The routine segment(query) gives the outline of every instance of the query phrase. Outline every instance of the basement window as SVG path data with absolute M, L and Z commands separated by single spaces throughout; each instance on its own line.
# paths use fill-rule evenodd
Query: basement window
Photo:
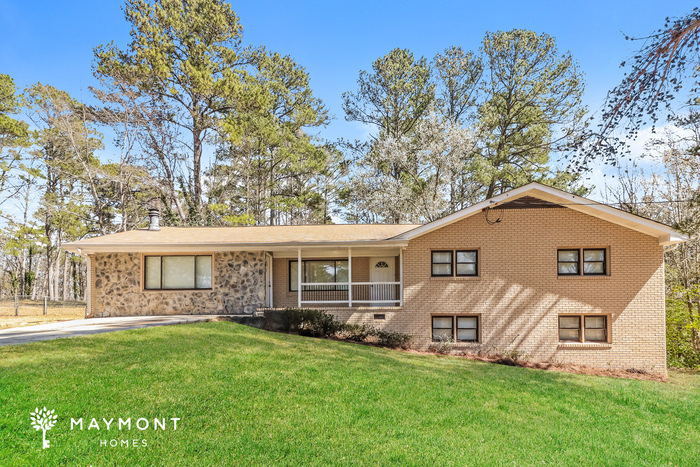
M 479 336 L 479 316 L 432 316 L 432 341 L 438 341 L 448 339 L 454 339 L 459 342 L 478 342 Z M 456 340 L 455 337 L 455 328 L 456 330 Z
M 559 340 L 562 342 L 608 342 L 608 322 L 607 315 L 561 315 L 559 318 Z

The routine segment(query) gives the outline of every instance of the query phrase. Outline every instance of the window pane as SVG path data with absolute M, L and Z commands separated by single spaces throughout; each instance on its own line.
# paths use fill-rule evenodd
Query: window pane
M 432 274 L 435 275 L 451 275 L 451 264 L 433 264 L 432 267 Z
M 463 264 L 458 263 L 456 267 L 456 271 L 458 275 L 476 275 L 476 264 L 462 263 Z
M 458 329 L 457 339 L 461 341 L 476 341 L 477 339 L 477 330 L 475 329 Z
M 562 340 L 574 340 L 578 341 L 579 339 L 579 330 L 577 329 L 560 329 L 559 332 L 559 339 Z
M 348 261 L 336 261 L 336 282 L 348 282 Z
M 476 329 L 477 327 L 477 317 L 458 317 L 457 320 L 457 327 L 461 329 Z
M 605 341 L 605 330 L 603 329 L 586 329 L 585 332 L 585 340 L 588 341 Z
M 450 252 L 433 252 L 432 255 L 432 262 L 435 263 L 451 263 L 452 261 L 452 253 Z
M 561 274 L 578 274 L 578 263 L 558 263 L 558 273 Z
M 196 256 L 196 288 L 212 288 L 212 256 Z
M 452 330 L 450 329 L 434 329 L 433 332 L 433 338 L 434 340 L 445 339 L 451 339 L 452 337 Z
M 601 262 L 605 260 L 605 250 L 601 249 L 602 250 L 584 250 L 584 261 Z
M 145 258 L 145 289 L 160 289 L 161 285 L 161 257 L 157 256 L 150 256 Z
M 561 316 L 563 317 L 559 317 L 559 329 L 578 329 L 580 326 L 580 318 L 577 316 L 569 317 L 565 317 Z
M 464 251 L 462 252 L 458 251 L 457 254 L 457 262 L 460 263 L 475 263 L 477 260 L 477 252 L 473 251 Z
M 162 279 L 163 289 L 193 289 L 195 285 L 195 256 L 162 256 L 163 266 L 163 277 Z
M 452 327 L 452 318 L 450 317 L 434 317 L 433 320 L 433 328 L 436 329 L 451 329 Z
M 605 329 L 605 316 L 586 316 L 584 319 L 586 329 Z
M 304 282 L 313 283 L 322 283 L 335 282 L 335 261 L 306 261 L 304 265 L 305 269 L 305 273 Z
M 563 262 L 578 262 L 579 254 L 579 250 L 558 250 L 558 261 Z
M 290 261 L 290 291 L 298 291 L 298 261 Z
M 604 263 L 602 262 L 584 262 L 584 274 L 605 274 Z

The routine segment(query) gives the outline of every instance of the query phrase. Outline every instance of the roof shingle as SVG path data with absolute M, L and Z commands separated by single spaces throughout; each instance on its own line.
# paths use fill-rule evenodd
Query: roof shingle
M 355 242 L 387 240 L 420 226 L 418 225 L 336 224 L 327 225 L 265 226 L 223 227 L 163 227 L 158 232 L 141 229 L 86 239 L 65 244 L 64 247 L 71 250 L 93 246 L 126 245 L 149 245 L 172 244 L 176 245 L 223 244 L 265 244 L 312 243 Z

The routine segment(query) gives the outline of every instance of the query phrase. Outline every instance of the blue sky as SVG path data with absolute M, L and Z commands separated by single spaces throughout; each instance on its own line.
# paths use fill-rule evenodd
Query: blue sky
M 460 45 L 467 49 L 478 49 L 485 32 L 521 28 L 547 33 L 556 38 L 561 51 L 570 51 L 579 63 L 587 84 L 585 101 L 591 110 L 600 109 L 607 91 L 620 81 L 623 72 L 618 66 L 641 45 L 624 40 L 624 34 L 641 36 L 660 28 L 666 16 L 682 16 L 696 5 L 687 1 L 591 1 L 571 2 L 553 1 L 531 2 L 385 1 L 306 1 L 282 2 L 257 0 L 245 2 L 231 2 L 244 28 L 244 43 L 264 46 L 271 50 L 292 56 L 310 73 L 312 89 L 336 118 L 320 135 L 331 140 L 342 137 L 348 139 L 361 138 L 367 131 L 360 124 L 344 121 L 340 94 L 355 89 L 359 70 L 370 68 L 372 61 L 396 47 L 409 48 L 415 55 L 429 58 L 450 45 Z M 20 88 L 39 81 L 65 90 L 78 99 L 89 99 L 88 86 L 96 84 L 91 71 L 93 47 L 113 41 L 122 46 L 129 42 L 129 26 L 123 17 L 120 0 L 79 1 L 36 1 L 0 0 L 0 72 L 12 76 Z

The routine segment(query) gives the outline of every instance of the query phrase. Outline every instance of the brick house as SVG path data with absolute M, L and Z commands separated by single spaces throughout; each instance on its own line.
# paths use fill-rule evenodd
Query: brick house
M 426 225 L 320 225 L 294 226 L 159 228 L 156 216 L 148 229 L 130 231 L 73 242 L 63 247 L 88 259 L 88 314 L 95 317 L 170 314 L 249 314 L 260 308 L 309 307 L 326 309 L 342 320 L 412 334 L 416 346 L 424 349 L 443 336 L 457 340 L 456 348 L 484 347 L 524 352 L 541 361 L 550 359 L 612 369 L 638 368 L 661 373 L 666 372 L 664 270 L 663 247 L 683 242 L 688 238 L 668 226 L 533 182 Z

